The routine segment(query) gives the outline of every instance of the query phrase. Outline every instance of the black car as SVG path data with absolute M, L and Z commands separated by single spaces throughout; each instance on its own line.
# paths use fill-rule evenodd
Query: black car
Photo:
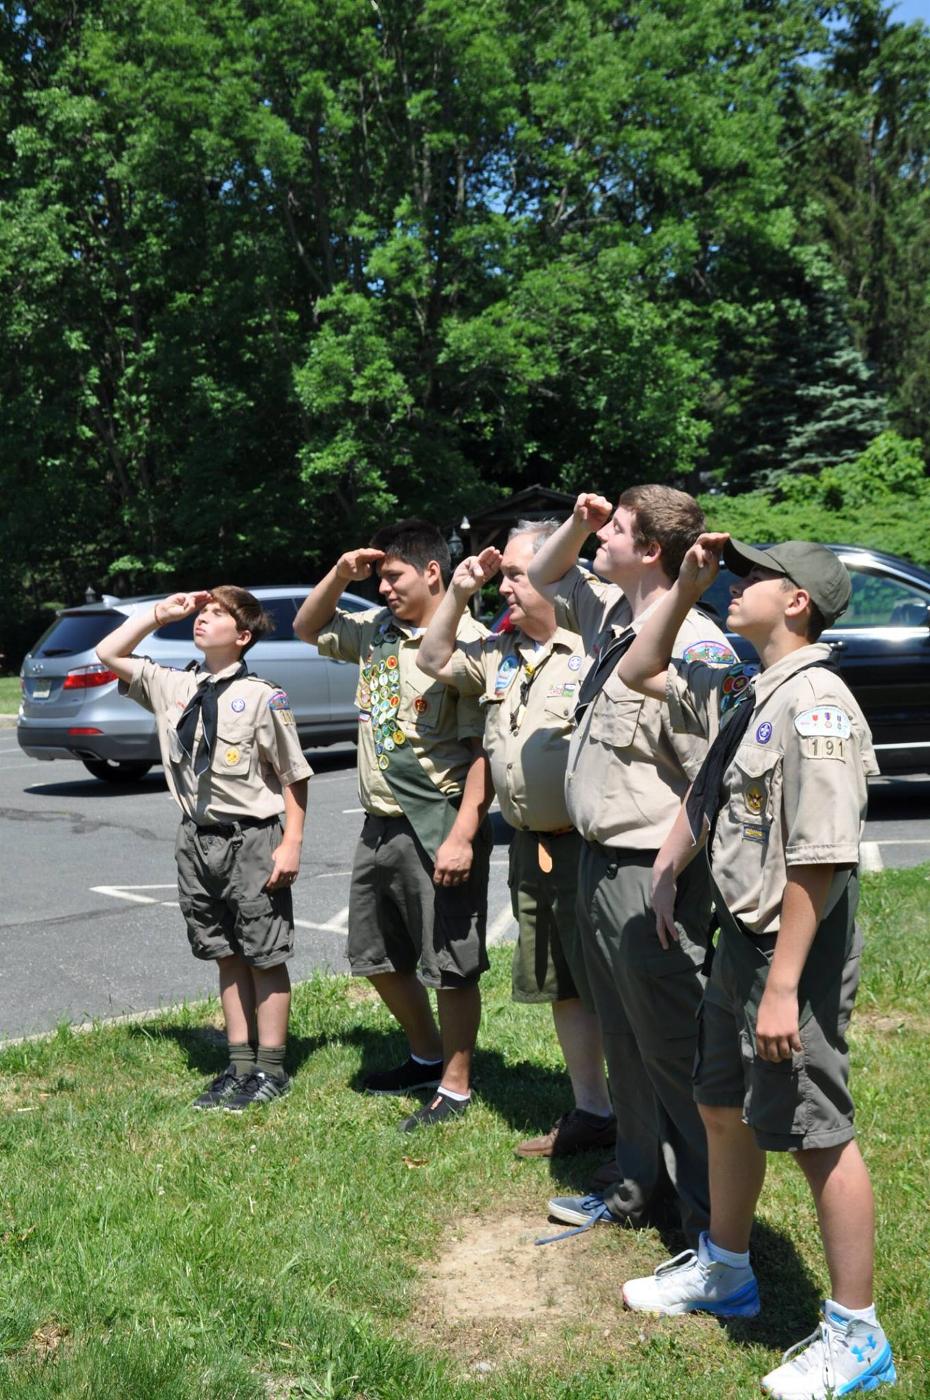
M 849 570 L 853 591 L 848 609 L 820 638 L 830 645 L 838 671 L 856 697 L 871 728 L 876 753 L 883 775 L 930 772 L 930 572 L 895 556 L 858 546 L 830 545 Z M 703 602 L 710 605 L 721 619 L 725 619 L 734 575 L 723 569 L 712 587 L 705 593 Z M 727 634 L 734 649 L 743 660 L 758 660 L 751 646 L 736 634 Z

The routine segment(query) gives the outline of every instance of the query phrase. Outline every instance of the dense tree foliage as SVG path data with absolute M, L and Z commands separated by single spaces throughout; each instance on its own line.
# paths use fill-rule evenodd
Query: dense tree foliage
M 82 594 L 86 583 L 124 591 L 171 580 L 307 578 L 344 542 L 361 539 L 388 513 L 415 511 L 449 521 L 531 481 L 569 488 L 656 479 L 695 483 L 707 471 L 736 491 L 852 461 L 889 424 L 925 443 L 930 439 L 927 164 L 930 153 L 930 38 L 923 26 L 899 26 L 876 0 L 827 7 L 808 0 L 565 0 L 557 6 L 519 0 L 172 0 L 0 0 L 0 490 L 0 576 L 16 612 Z

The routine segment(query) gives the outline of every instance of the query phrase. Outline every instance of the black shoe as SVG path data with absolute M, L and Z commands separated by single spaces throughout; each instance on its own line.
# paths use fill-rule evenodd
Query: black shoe
M 371 1073 L 364 1078 L 362 1086 L 365 1092 L 373 1094 L 394 1095 L 402 1095 L 418 1089 L 436 1088 L 441 1081 L 443 1060 L 422 1064 L 409 1057 L 406 1062 L 389 1070 Z
M 192 1104 L 193 1109 L 209 1109 L 221 1107 L 239 1091 L 246 1077 L 237 1075 L 234 1067 L 230 1064 L 211 1083 L 207 1088 Z
M 241 1083 L 238 1090 L 234 1095 L 223 1102 L 222 1107 L 228 1112 L 242 1112 L 254 1106 L 262 1106 L 287 1093 L 290 1088 L 290 1079 L 285 1073 L 278 1077 L 259 1070 L 253 1070 Z
M 428 1127 L 465 1116 L 470 1100 L 460 1101 L 451 1099 L 440 1091 L 433 1099 L 401 1122 L 400 1131 L 410 1132 L 423 1127 Z

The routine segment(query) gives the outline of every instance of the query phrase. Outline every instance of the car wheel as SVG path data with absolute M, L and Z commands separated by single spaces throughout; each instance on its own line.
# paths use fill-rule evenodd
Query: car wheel
M 88 772 L 97 779 L 114 784 L 129 784 L 139 780 L 154 766 L 148 762 L 136 761 L 121 762 L 108 760 L 90 760 L 84 759 L 83 763 Z

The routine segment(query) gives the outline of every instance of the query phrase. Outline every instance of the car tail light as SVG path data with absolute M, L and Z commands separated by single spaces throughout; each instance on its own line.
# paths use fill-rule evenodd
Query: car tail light
M 91 688 L 102 686 L 118 680 L 116 673 L 99 664 L 74 669 L 67 673 L 63 683 L 63 690 Z
M 103 731 L 97 728 L 89 727 L 73 727 L 68 730 L 69 736 L 101 735 Z

